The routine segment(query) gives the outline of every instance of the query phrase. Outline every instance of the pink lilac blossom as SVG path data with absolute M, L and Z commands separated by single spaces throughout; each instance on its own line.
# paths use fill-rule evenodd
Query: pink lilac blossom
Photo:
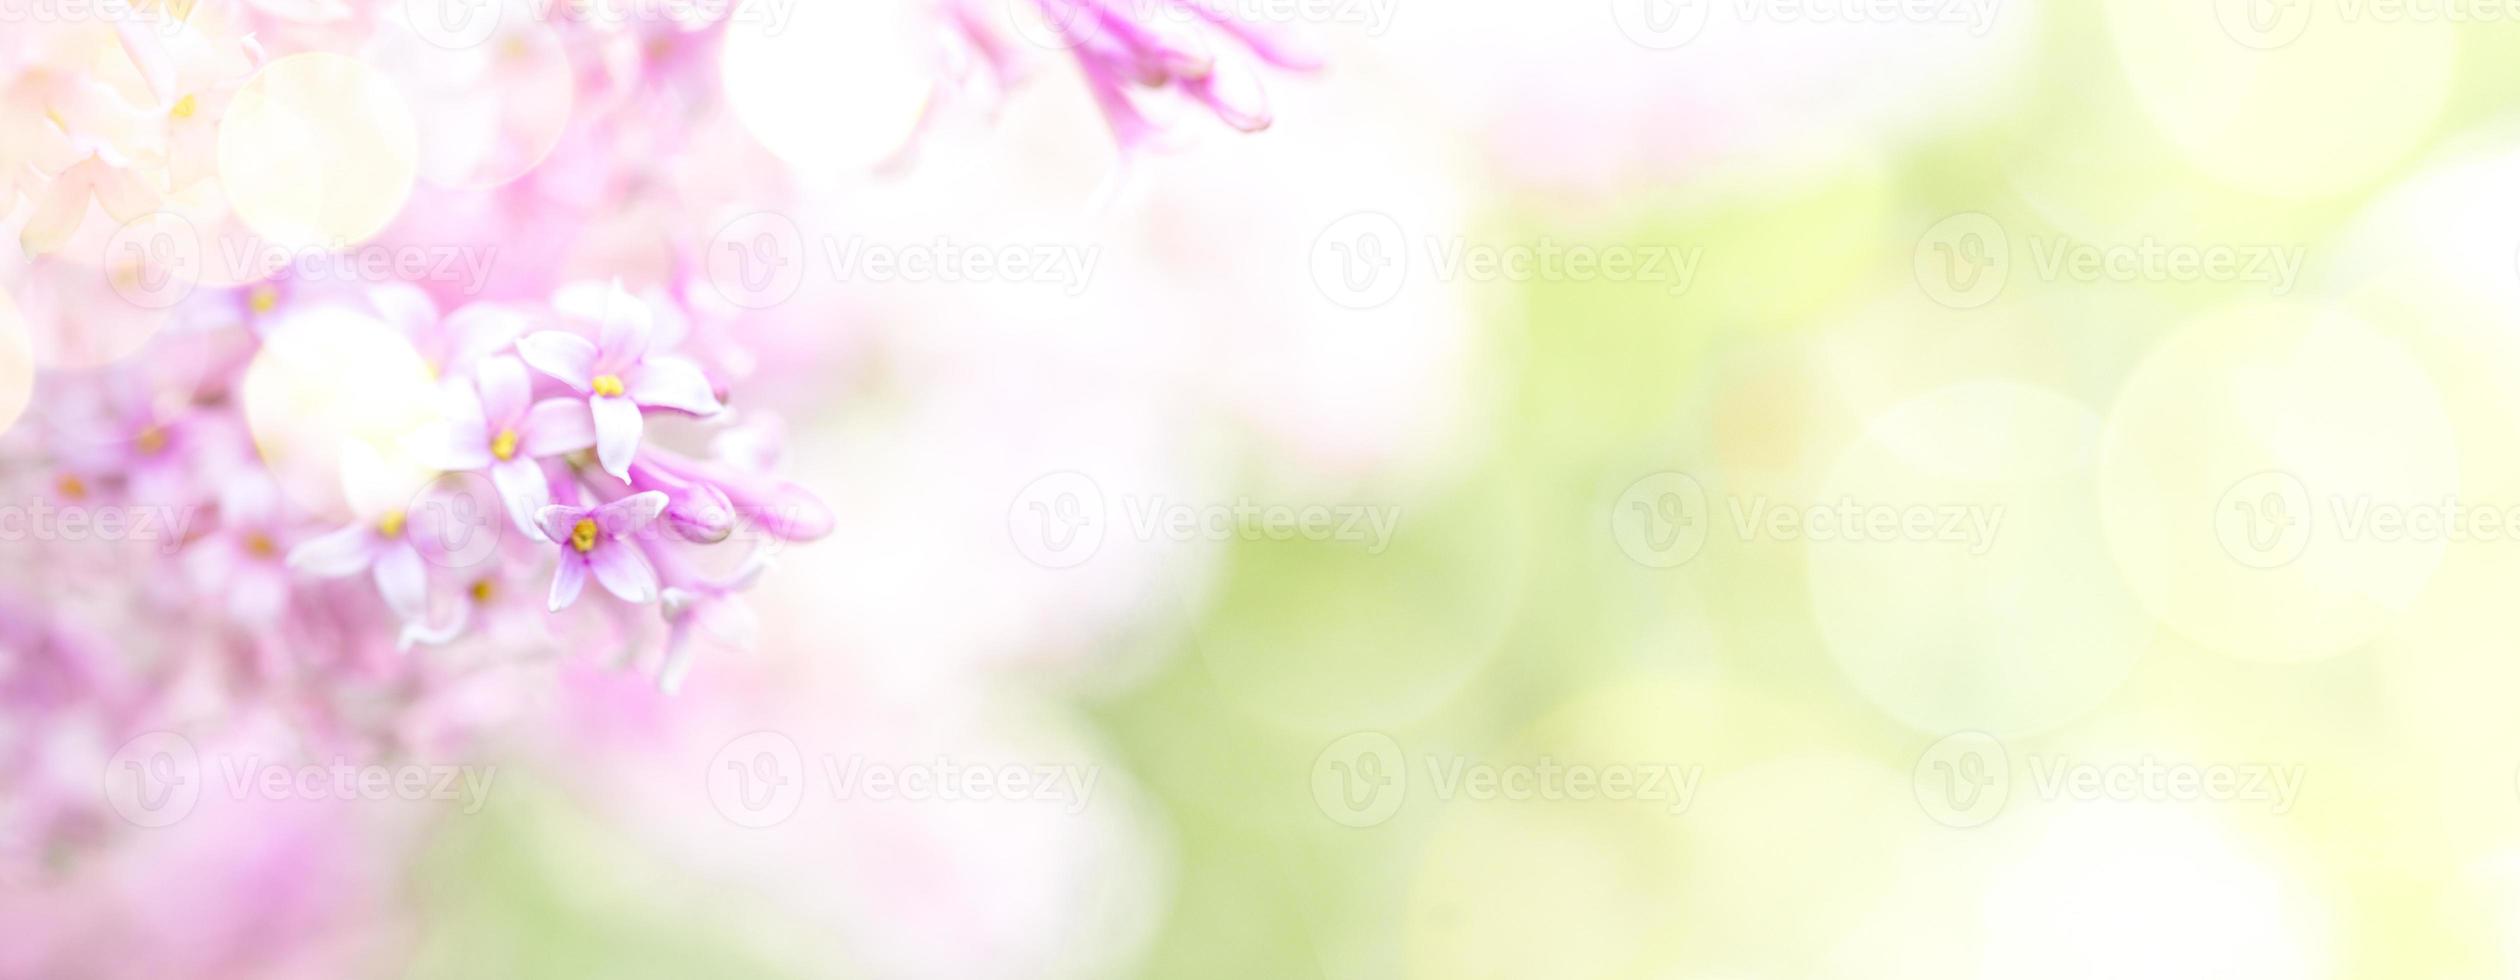
M 960 43 L 949 49 L 948 61 L 967 79 L 984 67 L 984 81 L 1005 88 L 1021 70 L 1011 34 L 1028 35 L 1036 44 L 1067 49 L 1115 138 L 1125 150 L 1142 147 L 1164 132 L 1149 102 L 1164 98 L 1187 99 L 1233 129 L 1251 133 L 1268 128 L 1274 120 L 1263 81 L 1263 68 L 1309 73 L 1324 63 L 1315 43 L 1297 25 L 1268 22 L 1218 0 L 1029 0 L 1041 21 L 1007 30 L 988 12 L 986 0 L 952 0 L 945 13 Z
M 242 227 L 223 199 L 219 126 L 263 65 L 313 51 L 357 57 L 384 32 L 412 29 L 378 4 L 311 0 L 100 0 L 95 23 L 16 23 L 0 33 L 0 219 L 29 261 L 0 265 L 0 289 L 31 312 L 33 334 L 100 334 L 98 324 L 142 318 L 150 327 L 92 360 L 39 356 L 35 401 L 22 418 L 0 418 L 0 507 L 134 517 L 117 536 L 12 541 L 0 577 L 0 835 L 0 858 L 0 882 L 59 872 L 62 853 L 111 844 L 117 828 L 88 767 L 65 774 L 38 756 L 74 745 L 92 762 L 145 731 L 218 731 L 220 718 L 278 725 L 306 757 L 380 758 L 438 746 L 450 721 L 486 715 L 472 699 L 479 677 L 533 661 L 651 666 L 663 690 L 681 687 L 704 646 L 749 647 L 758 628 L 744 595 L 772 574 L 779 549 L 831 535 L 836 518 L 815 492 L 781 474 L 780 420 L 758 403 L 808 389 L 787 356 L 816 339 L 765 334 L 804 319 L 720 303 L 699 258 L 730 209 L 786 206 L 787 182 L 729 123 L 717 89 L 723 9 L 697 20 L 582 18 L 571 5 L 532 4 L 571 59 L 570 117 L 555 147 L 515 178 L 489 187 L 417 186 L 378 247 L 466 249 L 495 260 L 477 282 L 323 279 L 318 262 L 248 267 L 202 242 L 226 277 L 207 274 L 163 310 L 122 297 L 88 246 L 165 208 L 204 228 Z M 432 475 L 418 490 L 346 511 L 296 493 L 294 447 L 259 431 L 246 409 L 253 370 L 291 318 L 319 311 L 363 319 L 408 347 L 437 399 L 428 425 L 400 434 L 407 459 Z M 1150 100 L 1185 99 L 1246 132 L 1270 124 L 1259 71 L 1319 64 L 1292 35 L 1202 0 L 1031 0 L 1057 30 L 1123 147 L 1135 150 L 1156 135 Z M 934 0 L 997 80 L 1013 83 L 1015 40 L 970 13 L 973 0 Z M 23 950 L 45 975 L 109 975 L 64 942 Z M 213 975 L 248 955 L 224 950 L 215 964 L 168 960 L 162 973 Z M 333 841 L 324 844 L 273 874 L 334 859 Z M 248 938 L 252 921 L 214 917 L 209 924 Z M 786 387 L 760 384 L 765 363 L 789 371 Z M 0 909 L 42 903 L 0 888 Z M 88 868 L 121 874 L 132 851 Z M 302 890 L 310 908 L 329 900 L 319 882 Z

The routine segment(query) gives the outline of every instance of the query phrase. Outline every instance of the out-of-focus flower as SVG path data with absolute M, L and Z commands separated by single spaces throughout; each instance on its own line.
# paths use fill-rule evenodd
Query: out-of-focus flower
M 704 374 L 691 361 L 651 349 L 656 320 L 649 307 L 614 284 L 609 287 L 574 287 L 555 297 L 554 306 L 563 316 L 597 327 L 600 339 L 592 342 L 574 333 L 544 330 L 519 339 L 516 347 L 527 363 L 586 398 L 599 461 L 606 472 L 626 480 L 643 431 L 642 409 L 655 408 L 697 415 L 713 414 L 723 409 Z
M 339 578 L 371 570 L 379 592 L 394 611 L 407 622 L 425 612 L 427 580 L 424 561 L 408 534 L 410 519 L 407 511 L 394 507 L 300 545 L 288 554 L 288 567 L 321 577 Z
M 560 552 L 549 598 L 550 611 L 559 612 L 575 602 L 589 573 L 608 591 L 627 603 L 642 604 L 657 601 L 658 585 L 656 571 L 637 546 L 635 538 L 661 514 L 667 501 L 662 493 L 644 492 L 589 508 L 555 504 L 541 509 L 535 520 L 545 536 Z
M 1263 68 L 1310 72 L 1323 64 L 1314 44 L 1287 25 L 1266 23 L 1215 0 L 1031 0 L 1042 22 L 1015 29 L 1070 51 L 1103 116 L 1124 149 L 1140 148 L 1162 132 L 1142 102 L 1167 96 L 1195 102 L 1226 125 L 1247 132 L 1265 129 L 1274 121 L 1263 81 Z M 985 66 L 1001 88 L 1018 68 L 1012 55 L 1017 45 L 1001 34 L 998 22 L 974 0 L 952 0 L 947 16 L 965 43 L 958 61 Z
M 448 423 L 432 453 L 434 465 L 449 471 L 487 470 L 514 525 L 527 534 L 538 534 L 533 517 L 551 501 L 550 486 L 538 460 L 588 448 L 595 440 L 587 414 L 578 404 L 561 398 L 532 402 L 531 381 L 522 362 L 505 355 L 485 359 L 479 365 L 473 391 L 456 394 L 456 417 Z

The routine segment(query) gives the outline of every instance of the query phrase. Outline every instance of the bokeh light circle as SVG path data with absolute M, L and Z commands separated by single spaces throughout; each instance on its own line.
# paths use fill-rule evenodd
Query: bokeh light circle
M 2269 9 L 2307 8 L 2308 26 L 2285 43 L 2228 29 L 2226 17 L 2196 0 L 2118 0 L 2104 5 L 2123 69 L 2147 115 L 2195 167 L 2232 186 L 2286 198 L 2317 198 L 2352 188 L 2379 175 L 2425 140 L 2448 97 L 2459 45 L 2455 30 L 2447 21 L 2344 15 L 2357 0 L 2306 0 L 2297 4 L 2268 4 Z
M 425 14 L 415 13 L 411 30 L 388 28 L 372 40 L 364 56 L 394 80 L 406 96 L 420 135 L 419 176 L 437 186 L 468 189 L 494 187 L 516 179 L 544 160 L 562 139 L 575 99 L 575 81 L 568 56 L 557 33 L 518 4 L 491 2 L 473 16 L 487 23 L 489 33 L 475 44 L 450 46 L 430 34 Z
M 2263 303 L 2203 316 L 2166 340 L 2130 377 L 2110 417 L 2100 471 L 2110 545 L 2122 575 L 2154 617 L 2206 647 L 2248 659 L 2299 661 L 2333 656 L 2376 638 L 2423 591 L 2446 546 L 2440 534 L 2384 530 L 2375 517 L 2438 507 L 2457 491 L 2457 452 L 2439 393 L 2419 364 L 2394 340 L 2335 310 Z M 2290 559 L 2273 563 L 2255 553 L 2279 549 Z M 2304 498 L 2310 513 L 2294 513 Z
M 901 0 L 867 0 L 863 2 L 799 4 L 785 24 L 740 18 L 729 24 L 723 44 L 722 75 L 725 95 L 735 117 L 765 146 L 805 175 L 829 178 L 866 171 L 899 153 L 908 143 L 933 98 L 935 68 L 920 14 Z
M 237 92 L 220 126 L 218 155 L 221 178 L 239 218 L 266 239 L 287 247 L 336 248 L 366 240 L 387 224 L 403 207 L 416 179 L 420 157 L 416 124 L 401 94 L 385 74 L 356 59 L 328 52 L 287 55 L 268 64 Z
M 272 326 L 243 378 L 241 402 L 256 450 L 293 504 L 320 513 L 364 512 L 405 504 L 429 475 L 411 459 L 412 440 L 436 414 L 435 389 L 427 363 L 397 331 L 382 322 L 345 309 L 320 306 L 290 315 Z
M 1805 544 L 1814 617 L 1839 667 L 1868 699 L 1919 731 L 1938 734 L 1969 728 L 2006 736 L 2061 726 L 2099 704 L 2123 681 L 2152 631 L 2141 608 L 2114 578 L 2092 483 L 2101 421 L 2093 410 L 2054 391 L 2010 382 L 1970 382 L 1929 392 L 1874 417 L 1806 501 L 1770 501 L 1768 505 L 1809 507 Z

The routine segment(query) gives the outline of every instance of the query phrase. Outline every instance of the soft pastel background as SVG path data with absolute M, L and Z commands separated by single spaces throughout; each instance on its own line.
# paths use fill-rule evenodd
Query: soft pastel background
M 1301 8 L 1332 43 L 1326 72 L 1269 79 L 1278 125 L 1252 138 L 1185 124 L 1191 138 L 1134 160 L 1124 181 L 1080 87 L 1052 67 L 985 121 L 935 133 L 909 169 L 880 179 L 829 175 L 887 119 L 848 90 L 729 87 L 737 117 L 805 190 L 767 226 L 805 247 L 795 294 L 764 314 L 760 356 L 813 366 L 755 397 L 787 412 L 797 474 L 840 514 L 833 538 L 787 550 L 759 593 L 760 648 L 703 658 L 679 697 L 594 655 L 486 679 L 484 733 L 435 763 L 497 768 L 485 805 L 235 801 L 213 794 L 176 826 L 132 829 L 99 865 L 12 901 L 8 943 L 114 952 L 117 975 L 761 977 L 2487 977 L 2520 975 L 2519 541 L 2508 527 L 2381 535 L 2352 509 L 2520 506 L 2520 16 L 2486 1 L 2402 8 L 2329 0 L 1912 3 L 1596 0 L 1357 0 Z M 872 283 L 835 273 L 824 243 L 924 247 L 939 240 L 1093 250 L 1086 282 Z M 1733 509 L 1840 503 L 2002 509 L 1991 540 L 1820 540 L 1738 531 Z M 1686 804 L 1481 798 L 1436 778 L 1461 766 L 1677 766 L 1694 777 Z M 843 791 L 832 767 L 1051 766 L 1093 777 L 1084 797 L 905 801 Z M 1248 503 L 1387 515 L 1391 540 L 1140 533 L 1143 508 Z M 2060 764 L 2289 774 L 2298 793 L 2079 794 L 2041 781 Z M 1689 280 L 1616 281 L 1558 266 L 1456 272 L 1443 255 L 1542 248 L 1688 255 Z M 2049 261 L 2082 245 L 2129 264 L 2088 276 Z M 1090 544 L 1048 548 L 1043 513 L 1075 514 Z M 2179 251 L 2238 255 L 2237 267 L 2141 262 Z

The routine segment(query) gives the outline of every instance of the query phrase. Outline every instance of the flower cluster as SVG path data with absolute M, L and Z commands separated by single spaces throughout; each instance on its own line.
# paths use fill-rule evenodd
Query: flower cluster
M 460 36 L 429 0 L 93 0 L 17 7 L 0 28 L 0 229 L 19 245 L 0 254 L 0 591 L 0 885 L 115 826 L 94 790 L 102 759 L 144 732 L 279 720 L 310 752 L 359 756 L 422 752 L 474 724 L 473 683 L 527 661 L 581 656 L 649 671 L 674 691 L 707 645 L 743 649 L 756 631 L 743 597 L 785 547 L 831 533 L 833 513 L 782 469 L 782 421 L 748 400 L 814 388 L 809 345 L 714 293 L 705 250 L 728 215 L 783 204 L 791 193 L 773 156 L 743 135 L 718 90 L 718 51 L 737 4 L 634 4 L 600 17 L 585 5 L 448 3 L 455 12 L 507 11 L 493 32 Z M 1127 146 L 1151 134 L 1142 100 L 1179 93 L 1246 131 L 1267 124 L 1253 64 L 1310 65 L 1290 43 L 1195 0 L 1136 11 L 1101 0 L 1038 0 Z M 335 171 L 253 172 L 323 157 L 329 136 L 291 120 L 333 101 L 357 106 L 344 125 L 391 152 L 406 110 L 421 146 Z M 974 18 L 972 0 L 922 0 L 951 34 L 1013 80 L 1008 28 Z M 399 104 L 388 114 L 355 100 L 371 81 Z M 414 272 L 477 258 L 469 280 Z M 377 175 L 400 165 L 418 171 L 397 187 Z M 1211 55 L 1210 34 L 1241 50 Z

